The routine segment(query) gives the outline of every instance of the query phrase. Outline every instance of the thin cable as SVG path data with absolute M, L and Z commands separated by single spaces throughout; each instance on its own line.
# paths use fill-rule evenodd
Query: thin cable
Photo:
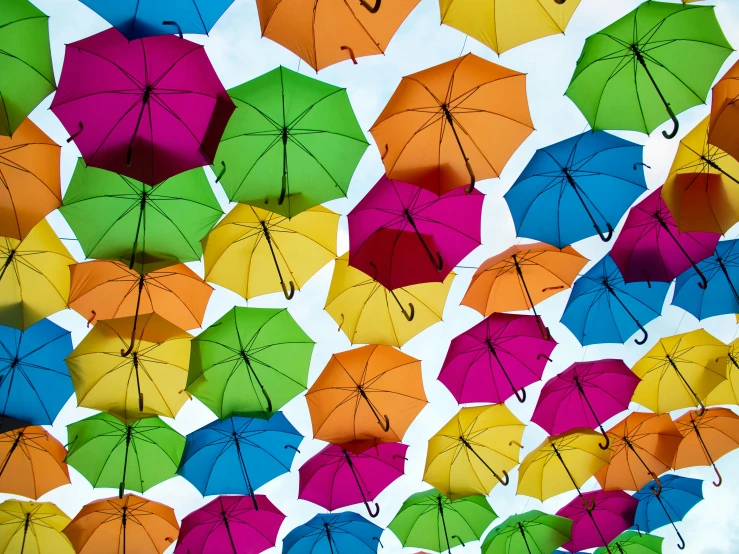
M 458 57 L 461 57 L 463 53 L 466 46 L 468 36 L 466 34 L 465 36 L 462 48 Z

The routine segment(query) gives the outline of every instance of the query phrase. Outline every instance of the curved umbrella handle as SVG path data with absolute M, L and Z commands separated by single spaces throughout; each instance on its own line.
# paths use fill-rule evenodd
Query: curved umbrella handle
M 377 13 L 380 8 L 381 4 L 381 0 L 376 0 L 375 5 L 371 6 L 369 3 L 364 0 L 360 0 L 360 4 L 372 14 Z
M 466 167 L 470 177 L 471 181 L 468 187 L 465 187 L 465 192 L 469 194 L 473 192 L 475 187 L 476 179 L 474 172 L 470 163 L 468 159 L 465 159 Z
M 567 1 L 565 0 L 554 0 L 555 3 L 561 5 L 565 3 Z
M 264 386 L 262 384 L 261 389 L 263 394 L 267 401 L 268 406 L 267 407 L 267 412 L 272 412 L 273 410 L 272 402 L 270 397 L 267 392 Z
M 708 282 L 706 277 L 702 271 L 696 266 L 698 265 L 694 265 L 694 269 L 700 278 L 702 282 L 698 282 L 698 287 L 702 290 L 706 289 L 708 285 Z
M 716 474 L 718 478 L 718 482 L 715 482 L 714 480 L 713 485 L 716 487 L 720 487 L 722 483 L 722 477 L 714 463 L 713 467 Z
M 284 449 L 285 449 L 289 448 L 294 450 L 295 452 L 300 453 L 302 452 L 299 449 L 292 445 L 286 444 L 288 445 L 284 445 Z
M 506 486 L 509 484 L 510 480 L 508 474 L 504 469 L 502 472 L 504 476 L 505 480 L 504 480 L 500 478 L 497 473 L 493 472 L 493 474 L 497 480 L 501 483 L 502 486 Z
M 509 441 L 509 446 L 511 446 L 515 444 L 517 446 L 521 449 L 523 449 L 524 448 L 522 444 L 517 441 L 513 440 Z
M 648 333 L 644 327 L 637 321 L 635 320 L 639 328 L 642 332 L 643 333 L 643 337 L 640 341 L 640 339 L 634 339 L 634 342 L 639 345 L 643 345 L 648 339 Z
M 289 280 L 290 291 L 288 294 L 287 288 L 283 280 L 280 283 L 282 287 L 284 295 L 287 300 L 291 300 L 294 296 L 295 290 L 295 286 L 293 282 Z
M 605 236 L 602 231 L 598 225 L 594 223 L 594 226 L 599 236 L 603 242 L 608 242 L 611 240 L 613 233 L 613 229 L 610 223 L 606 222 L 607 231 L 609 232 Z
M 675 529 L 677 535 L 681 542 L 677 545 L 680 550 L 684 550 L 686 545 L 685 540 L 677 529 Z
M 278 201 L 278 205 L 280 206 L 284 203 L 285 195 L 286 197 L 287 180 L 287 175 L 283 173 L 282 179 L 281 192 Z
M 539 360 L 543 358 L 550 362 L 553 362 L 553 360 L 548 356 L 542 353 L 539 353 L 537 356 L 537 360 Z
M 221 171 L 219 173 L 216 178 L 215 183 L 219 183 L 226 171 L 226 165 L 225 160 L 221 162 L 222 167 Z
M 84 124 L 80 121 L 78 123 L 79 126 L 79 130 L 66 139 L 66 142 L 69 143 L 75 139 L 84 129 Z
M 543 288 L 542 291 L 543 293 L 548 291 L 551 290 L 558 290 L 566 288 L 562 285 L 557 285 L 559 286 L 554 286 Z
M 705 405 L 702 400 L 698 399 L 696 396 L 696 400 L 697 398 L 699 402 L 699 408 L 697 412 L 697 417 L 701 417 L 705 414 L 706 409 Z
M 390 428 L 390 426 L 389 419 L 387 415 L 383 415 L 383 418 L 385 422 L 383 426 L 382 422 L 378 417 L 378 422 L 384 432 L 388 432 Z
M 519 403 L 525 403 L 526 399 L 526 392 L 525 388 L 521 388 L 519 394 L 519 390 L 514 389 L 514 393 Z
M 592 512 L 596 507 L 595 499 L 591 498 L 589 503 L 582 495 L 581 499 L 585 507 L 588 512 Z
M 358 63 L 356 59 L 352 48 L 344 45 L 339 48 L 342 50 L 347 50 L 354 65 L 357 65 Z
M 602 427 L 600 429 L 602 434 L 606 440 L 605 444 L 603 444 L 599 443 L 599 448 L 602 450 L 608 450 L 610 447 L 610 438 L 608 434 L 604 431 Z
M 91 310 L 91 312 L 92 316 L 87 320 L 87 327 L 89 328 L 91 324 L 95 319 L 97 315 L 95 310 Z
M 122 357 L 126 357 L 130 354 L 132 350 L 134 345 L 134 341 L 131 341 L 131 342 L 127 349 L 121 349 L 120 353 Z
M 380 512 L 380 508 L 378 504 L 378 503 L 375 502 L 375 512 L 373 513 L 369 504 L 367 501 L 364 501 L 365 506 L 370 517 L 374 518 L 378 516 Z
M 649 473 L 650 475 L 653 479 L 655 481 L 656 487 L 652 487 L 653 494 L 656 496 L 660 495 L 662 491 L 662 485 L 660 481 L 658 476 L 654 473 L 650 471 Z
M 413 321 L 415 314 L 415 309 L 413 303 L 409 303 L 410 313 L 407 312 L 401 307 L 403 315 L 404 315 L 408 322 Z
M 373 540 L 375 540 L 379 543 L 380 547 L 384 548 L 384 546 L 381 541 L 379 537 L 373 537 Z
M 665 107 L 674 125 L 673 131 L 669 133 L 665 131 L 662 132 L 663 136 L 668 139 L 674 138 L 678 132 L 679 128 L 679 122 L 669 104 L 665 102 Z
M 345 321 L 345 317 L 343 313 L 339 315 L 341 315 L 341 321 L 339 324 L 337 331 L 341 333 L 342 327 Z
M 139 393 L 139 411 L 142 412 L 144 411 L 144 395 L 143 393 Z
M 452 535 L 451 538 L 456 538 L 460 543 L 464 548 L 466 546 L 462 539 L 457 535 Z
M 637 168 L 637 166 L 641 166 L 645 167 L 649 169 L 651 169 L 653 168 L 649 165 L 645 163 L 641 162 L 636 162 L 638 163 L 633 164 L 633 169 L 636 170 Z
M 180 39 L 183 39 L 183 33 L 180 26 L 177 22 L 173 21 L 162 21 L 162 25 L 164 25 L 175 26 Z

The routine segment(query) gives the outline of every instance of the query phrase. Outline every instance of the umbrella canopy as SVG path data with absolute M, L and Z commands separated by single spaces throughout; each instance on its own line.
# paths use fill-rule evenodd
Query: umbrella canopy
M 56 88 L 50 50 L 49 37 L 48 16 L 27 0 L 8 0 L 3 7 L 3 12 L 0 16 L 0 41 L 3 51 L 0 57 L 0 96 L 4 99 L 0 104 L 0 135 L 12 136 L 30 113 Z
M 723 63 L 733 50 L 727 41 L 716 18 L 713 6 L 685 6 L 661 2 L 644 2 L 627 15 L 587 39 L 566 94 L 574 101 L 594 130 L 609 129 L 633 130 L 649 134 L 668 119 L 672 119 L 674 127 L 670 133 L 663 131 L 665 138 L 673 138 L 677 133 L 679 124 L 676 115 L 694 106 L 705 102 L 712 83 Z
M 630 531 L 626 531 L 614 539 L 607 547 L 602 547 L 595 550 L 593 554 L 605 554 L 609 552 L 621 554 L 662 554 L 662 543 L 665 538 L 652 535 Z
M 719 383 L 719 385 L 708 394 L 704 404 L 713 406 L 724 404 L 730 404 L 739 405 L 739 338 L 728 344 L 728 353 L 724 351 L 724 356 L 726 365 L 727 379 Z
M 193 340 L 187 384 L 187 390 L 200 400 L 221 419 L 237 416 L 268 418 L 293 398 L 306 389 L 311 356 L 315 344 L 294 320 L 286 309 L 249 308 L 235 307 Z
M 541 552 L 550 552 L 570 541 L 573 522 L 567 518 L 546 514 L 536 510 L 532 510 L 523 514 L 511 516 L 490 531 L 483 542 L 481 550 L 482 554 L 535 554 Z
M 179 526 L 173 508 L 135 495 L 127 494 L 122 498 L 115 497 L 98 500 L 85 505 L 64 530 L 64 534 L 69 538 L 77 554 L 161 554 L 178 538 Z
M 733 159 L 739 159 L 739 142 L 733 130 L 739 113 L 735 104 L 739 94 L 739 63 L 735 63 L 713 87 L 708 142 L 729 154 Z
M 320 206 L 305 211 L 292 219 L 255 207 L 239 204 L 203 239 L 205 279 L 229 289 L 246 299 L 282 290 L 288 300 L 316 273 L 336 256 L 336 248 L 339 214 Z
M 557 343 L 553 338 L 543 339 L 540 330 L 543 324 L 538 316 L 503 314 L 496 313 L 453 339 L 450 345 L 438 378 L 449 390 L 460 404 L 478 402 L 501 403 L 515 394 L 520 403 L 526 400 L 525 386 L 540 380 L 547 362 Z
M 227 91 L 238 108 L 225 130 L 212 168 L 230 200 L 261 207 L 289 218 L 326 201 L 346 196 L 352 175 L 368 145 L 351 106 L 346 90 L 297 73 L 281 66 L 276 69 Z M 292 3 L 290 10 L 293 17 L 304 9 Z M 266 0 L 279 10 L 288 4 Z M 338 22 L 332 19 L 333 32 L 340 32 Z
M 34 502 L 24 502 L 16 500 L 6 500 L 0 506 L 0 543 L 3 554 L 75 554 L 75 550 L 69 540 L 62 532 L 71 519 L 55 505 L 47 502 L 38 503 Z
M 383 176 L 352 210 L 348 215 L 349 241 L 349 260 L 351 265 L 369 275 L 389 290 L 426 282 L 443 282 L 454 267 L 481 243 L 481 218 L 484 195 L 478 191 L 468 194 L 458 188 L 439 196 L 427 190 Z
M 453 281 L 456 276 L 454 272 L 449 273 L 443 283 L 426 283 L 399 288 L 394 290 L 388 289 L 361 271 L 349 265 L 349 252 L 336 259 L 326 303 L 324 308 L 344 332 L 352 344 L 373 344 L 394 346 L 400 348 L 409 340 L 432 325 L 442 320 L 445 304 Z
M 497 516 L 485 496 L 473 496 L 452 501 L 436 489 L 431 489 L 413 494 L 404 502 L 399 511 L 388 526 L 405 547 L 417 547 L 440 553 L 446 551 L 450 552 L 452 545 L 465 545 L 470 542 L 480 540 L 485 530 Z
M 318 514 L 306 523 L 290 531 L 283 540 L 283 554 L 338 554 L 342 553 L 367 554 L 376 554 L 383 529 L 372 523 L 356 513 L 350 512 L 346 512 L 338 514 Z
M 58 90 L 50 107 L 70 134 L 88 166 L 102 168 L 137 180 L 152 186 L 185 171 L 212 163 L 223 131 L 235 107 L 213 69 L 202 45 L 170 36 L 160 36 L 131 41 L 113 28 L 67 45 Z M 119 9 L 123 6 L 116 4 L 112 9 Z
M 516 181 L 504 196 L 513 217 L 517 236 L 540 240 L 561 248 L 583 239 L 598 234 L 603 241 L 608 242 L 621 217 L 636 199 L 647 189 L 643 169 L 643 146 L 601 131 L 595 132 L 589 131 L 538 150 Z
M 388 177 L 416 185 L 440 195 L 465 185 L 474 187 L 475 181 L 499 176 L 510 157 L 533 131 L 526 93 L 526 78 L 524 74 L 497 65 L 471 54 L 467 55 L 405 77 L 370 130 L 380 151 Z
M 420 361 L 389 346 L 370 345 L 332 355 L 328 363 L 306 394 L 315 438 L 336 444 L 347 443 L 356 440 L 372 440 L 379 443 L 400 441 L 408 428 L 418 414 L 428 403 L 423 386 Z
M 642 282 L 626 283 L 618 267 L 611 256 L 607 254 L 576 281 L 564 311 L 561 321 L 575 336 L 583 346 L 607 343 L 624 343 L 637 331 L 641 331 L 642 337 L 633 341 L 640 345 L 648 340 L 648 334 L 644 326 L 660 315 L 670 284 L 661 282 L 649 283 Z

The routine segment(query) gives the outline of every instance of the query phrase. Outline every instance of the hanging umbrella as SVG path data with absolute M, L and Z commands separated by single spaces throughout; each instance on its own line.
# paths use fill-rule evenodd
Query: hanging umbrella
M 247 299 L 282 290 L 288 300 L 316 273 L 336 256 L 336 248 L 339 214 L 320 206 L 305 211 L 292 219 L 255 207 L 238 204 L 203 240 L 205 271 L 205 280 L 221 285 Z
M 571 538 L 571 530 L 573 523 L 568 519 L 543 513 L 537 510 L 533 510 L 523 514 L 511 516 L 501 524 L 493 528 L 486 536 L 481 549 L 482 554 L 534 554 L 553 551 L 558 547 L 568 542 Z
M 60 120 L 80 151 L 87 165 L 109 170 L 153 186 L 185 171 L 212 163 L 223 131 L 235 107 L 213 69 L 202 45 L 170 36 L 153 37 L 130 41 L 115 29 L 108 30 L 67 45 L 58 89 L 50 108 Z
M 639 533 L 632 531 L 626 531 L 614 539 L 607 547 L 602 547 L 595 550 L 594 554 L 606 554 L 606 552 L 611 552 L 615 554 L 662 554 L 662 547 L 663 537 Z
M 739 405 L 739 338 L 728 344 L 728 352 L 724 351 L 723 357 L 718 360 L 725 359 L 727 379 L 721 383 L 706 396 L 705 405 L 709 405 L 713 406 L 725 404 Z
M 556 515 L 573 521 L 571 541 L 563 545 L 563 549 L 573 552 L 599 546 L 605 546 L 610 551 L 606 545 L 618 535 L 633 525 L 638 502 L 634 497 L 622 491 L 599 491 L 588 492 L 583 495 L 586 504 L 596 506 L 592 510 L 587 508 L 577 497 L 558 511 Z
M 401 441 L 407 429 L 427 403 L 422 380 L 420 361 L 391 347 L 370 345 L 332 355 L 328 363 L 306 394 L 315 438 L 336 444 L 347 443 L 356 440 L 374 440 L 380 443 Z
M 737 118 L 737 110 L 736 101 L 739 96 L 738 78 L 739 74 L 739 63 L 735 63 L 721 78 L 713 87 L 708 142 L 712 145 L 726 152 L 734 159 L 739 159 L 739 143 L 735 134 L 735 129 Z M 734 162 L 730 158 L 725 161 Z
M 481 218 L 484 195 L 477 190 L 469 195 L 460 190 L 452 190 L 439 197 L 430 191 L 383 176 L 348 215 L 349 247 L 349 264 L 362 271 L 389 289 L 429 282 L 442 282 L 460 261 L 481 244 Z
M 596 234 L 606 243 L 610 240 L 614 229 L 625 212 L 647 187 L 642 166 L 643 146 L 601 131 L 597 132 L 588 131 L 536 151 L 532 159 L 504 197 L 513 217 L 517 236 L 540 240 L 561 248 Z
M 388 177 L 425 188 L 439 195 L 469 184 L 468 192 L 473 189 L 476 181 L 499 176 L 510 157 L 534 130 L 528 107 L 525 75 L 492 63 L 472 54 L 467 55 L 405 77 L 370 130 L 380 151 Z
M 670 284 L 661 282 L 647 283 L 639 282 L 627 284 L 613 259 L 607 254 L 576 281 L 564 311 L 561 321 L 575 336 L 583 346 L 608 343 L 625 343 L 631 335 L 638 331 L 642 331 L 642 337 L 633 341 L 641 346 L 648 340 L 648 334 L 644 326 L 660 315 Z
M 463 408 L 429 440 L 425 470 L 423 479 L 435 487 L 452 500 L 474 495 L 487 495 L 499 481 L 504 487 L 509 484 L 508 472 L 519 464 L 522 437 L 525 426 L 503 403 L 495 405 Z
M 343 554 L 347 553 L 362 554 L 376 554 L 383 529 L 372 523 L 356 513 L 350 512 L 345 512 L 338 514 L 318 514 L 306 523 L 290 531 L 283 540 L 282 553 L 287 554 Z
M 268 418 L 293 398 L 305 390 L 314 343 L 295 321 L 286 309 L 249 308 L 235 307 L 193 339 L 187 385 L 187 390 L 201 401 L 221 419 L 233 416 Z
M 254 205 L 289 218 L 329 200 L 346 197 L 352 175 L 368 145 L 351 106 L 346 90 L 297 73 L 281 66 L 276 69 L 227 91 L 238 108 L 223 134 L 213 166 L 214 171 L 229 200 Z M 296 6 L 289 10 L 294 16 L 304 8 Z M 334 32 L 340 32 L 341 26 L 333 19 Z M 280 10 L 283 6 L 275 5 L 274 10 Z
M 162 554 L 178 538 L 179 526 L 173 509 L 163 504 L 127 493 L 123 498 L 112 497 L 87 503 L 63 531 L 68 538 L 78 554 Z
M 545 367 L 557 342 L 550 337 L 543 340 L 540 329 L 543 325 L 539 316 L 504 314 L 495 313 L 452 340 L 438 378 L 451 392 L 459 404 L 476 402 L 501 403 L 514 394 L 520 403 L 527 399 L 524 387 L 541 379 Z
M 633 130 L 649 134 L 668 119 L 672 119 L 674 127 L 670 133 L 663 131 L 665 138 L 673 138 L 677 133 L 679 124 L 676 115 L 694 106 L 705 102 L 712 83 L 723 63 L 733 50 L 727 41 L 715 16 L 713 6 L 685 6 L 661 2 L 651 1 L 643 3 L 627 15 L 587 39 L 566 93 L 580 109 L 593 130 L 610 129 Z
M 2 554 L 75 554 L 75 550 L 69 540 L 62 532 L 71 519 L 55 505 L 48 502 L 24 502 L 10 499 L 0 503 L 0 547 Z
M 0 43 L 2 47 L 0 58 L 0 74 L 4 76 L 0 88 L 0 96 L 3 100 L 0 104 L 0 136 L 12 136 L 31 112 L 56 88 L 50 50 L 49 37 L 48 16 L 27 0 L 7 0 L 3 6 L 3 12 L 0 16 Z
M 398 513 L 387 527 L 397 536 L 404 547 L 417 547 L 440 553 L 446 551 L 450 552 L 453 545 L 465 545 L 470 542 L 480 540 L 485 530 L 497 516 L 485 496 L 473 496 L 452 501 L 436 489 L 432 489 L 416 493 L 405 500 Z
M 361 271 L 349 265 L 348 252 L 336 259 L 326 303 L 324 308 L 344 332 L 352 344 L 373 344 L 394 346 L 400 348 L 409 340 L 430 326 L 441 321 L 448 294 L 456 274 L 452 271 L 442 283 L 426 283 L 399 288 L 394 290 L 388 289 Z

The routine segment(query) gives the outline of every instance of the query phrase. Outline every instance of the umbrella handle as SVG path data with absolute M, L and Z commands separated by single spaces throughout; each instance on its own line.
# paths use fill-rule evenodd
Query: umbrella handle
M 585 507 L 588 512 L 592 512 L 596 507 L 595 499 L 591 498 L 589 502 L 582 496 L 581 495 L 581 499 Z
M 608 434 L 604 431 L 602 427 L 601 426 L 601 430 L 602 434 L 606 440 L 605 444 L 600 444 L 599 442 L 599 448 L 604 451 L 609 449 L 610 445 L 610 438 Z
M 460 543 L 464 548 L 466 546 L 464 542 L 462 540 L 458 535 L 452 535 L 451 538 L 456 538 Z
M 706 277 L 702 271 L 698 268 L 696 264 L 695 263 L 693 268 L 700 278 L 701 282 L 698 283 L 698 287 L 702 290 L 704 290 L 708 287 L 708 282 Z
M 643 345 L 648 339 L 648 333 L 644 327 L 637 321 L 635 320 L 639 328 L 642 332 L 643 333 L 643 337 L 640 341 L 640 339 L 634 339 L 634 342 L 639 345 Z
M 167 20 L 169 21 L 162 21 L 162 25 L 166 25 L 175 26 L 180 39 L 183 39 L 183 33 L 180 26 L 177 22 Z
M 280 281 L 283 291 L 284 295 L 287 300 L 291 300 L 293 298 L 295 291 L 295 286 L 293 282 L 289 280 L 290 291 L 288 294 L 287 288 L 284 282 L 285 281 Z
M 504 470 L 502 472 L 504 476 L 505 480 L 501 479 L 498 475 L 497 473 L 493 472 L 493 474 L 497 480 L 501 483 L 502 486 L 506 486 L 508 485 L 510 481 L 508 473 Z
M 342 312 L 341 317 L 341 321 L 338 327 L 337 331 L 340 332 L 341 332 L 343 324 L 344 324 L 345 318 L 344 314 Z
M 475 187 L 476 179 L 474 172 L 470 163 L 468 159 L 465 159 L 466 167 L 470 177 L 471 181 L 468 187 L 465 188 L 465 192 L 469 194 L 473 192 Z
M 288 445 L 284 445 L 284 449 L 285 449 L 289 448 L 294 450 L 295 452 L 300 453 L 302 452 L 299 449 L 292 445 L 286 444 Z
M 633 169 L 636 170 L 637 168 L 637 166 L 641 166 L 645 167 L 649 169 L 652 169 L 650 165 L 647 164 L 642 162 L 638 162 L 638 163 L 633 164 Z
M 560 286 L 555 286 L 543 288 L 542 291 L 542 292 L 546 292 L 550 290 L 558 290 L 566 288 L 562 285 L 558 285 Z
M 375 512 L 373 513 L 371 508 L 368 502 L 366 500 L 364 503 L 368 513 L 370 517 L 374 518 L 378 516 L 380 511 L 380 507 L 379 507 L 378 503 L 375 502 Z
M 124 495 L 125 485 L 124 481 L 119 484 L 119 499 L 122 499 Z
M 650 475 L 653 479 L 655 481 L 656 487 L 652 487 L 652 490 L 654 495 L 659 497 L 662 491 L 662 485 L 660 481 L 658 476 L 654 473 L 650 471 L 649 473 Z
M 373 537 L 373 540 L 375 540 L 379 543 L 380 547 L 384 548 L 384 546 L 381 541 L 379 537 Z
M 287 175 L 283 173 L 282 179 L 281 192 L 278 201 L 278 205 L 283 205 L 286 194 L 287 184 Z
M 341 46 L 340 49 L 343 50 L 347 50 L 349 53 L 350 58 L 355 66 L 356 65 L 358 64 L 354 54 L 353 49 L 348 46 Z
M 383 418 L 385 422 L 383 426 L 382 422 L 378 417 L 378 422 L 383 430 L 384 432 L 388 432 L 390 430 L 390 426 L 389 419 L 387 415 L 383 415 Z
M 548 356 L 542 353 L 539 353 L 537 356 L 537 360 L 539 360 L 543 358 L 549 361 L 549 362 L 553 362 L 553 360 Z
M 270 397 L 267 392 L 264 386 L 261 386 L 261 389 L 264 396 L 267 401 L 268 406 L 267 407 L 267 412 L 272 412 L 273 410 L 272 402 Z
M 718 482 L 715 482 L 714 480 L 713 485 L 716 487 L 720 487 L 722 483 L 722 477 L 714 463 L 713 467 L 716 474 L 718 478 Z
M 594 222 L 594 226 L 599 236 L 603 242 L 608 242 L 611 240 L 613 233 L 613 229 L 610 223 L 606 222 L 606 225 L 608 233 L 607 235 L 604 235 L 602 231 L 598 225 Z
M 521 388 L 519 394 L 519 390 L 514 389 L 514 393 L 519 403 L 525 403 L 526 399 L 526 392 L 525 388 Z
M 673 111 L 668 103 L 664 102 L 665 107 L 674 125 L 673 131 L 669 133 L 665 131 L 661 132 L 665 138 L 670 139 L 674 138 L 678 132 L 679 128 L 679 122 Z M 684 540 L 683 543 L 684 546 Z
M 122 357 L 126 357 L 130 354 L 132 350 L 134 345 L 134 341 L 131 341 L 131 342 L 127 349 L 121 349 L 121 351 L 120 352 Z
M 510 441 L 509 442 L 509 446 L 511 446 L 515 444 L 517 446 L 521 449 L 523 449 L 523 445 L 517 441 L 513 440 L 512 440 Z
M 684 550 L 686 545 L 685 540 L 677 529 L 675 529 L 677 535 L 681 542 L 677 545 L 680 550 Z
M 699 408 L 697 412 L 697 417 L 701 417 L 705 414 L 706 408 L 702 400 L 701 400 L 696 397 L 698 399 L 699 403 Z
M 559 5 L 561 5 L 565 3 L 567 1 L 565 0 L 554 0 L 555 3 Z
M 440 271 L 443 269 L 443 260 L 441 255 L 438 251 L 436 252 L 437 260 L 436 268 L 439 272 Z
M 144 395 L 143 393 L 139 393 L 139 411 L 142 412 L 144 411 Z
M 91 310 L 91 312 L 92 316 L 87 320 L 87 327 L 89 328 L 91 323 L 95 320 L 96 316 L 97 315 L 95 310 Z
M 216 178 L 215 183 L 219 183 L 226 171 L 226 165 L 225 160 L 221 162 L 222 167 L 221 171 L 219 173 Z
M 66 142 L 69 143 L 75 139 L 84 129 L 84 124 L 80 121 L 78 122 L 79 128 L 79 130 L 66 139 Z
M 407 321 L 413 321 L 415 314 L 415 309 L 413 303 L 409 303 L 410 313 L 406 312 L 403 308 L 403 314 Z
M 374 7 L 364 0 L 360 0 L 360 4 L 372 14 L 377 13 L 380 8 L 381 4 L 381 0 L 376 0 Z

